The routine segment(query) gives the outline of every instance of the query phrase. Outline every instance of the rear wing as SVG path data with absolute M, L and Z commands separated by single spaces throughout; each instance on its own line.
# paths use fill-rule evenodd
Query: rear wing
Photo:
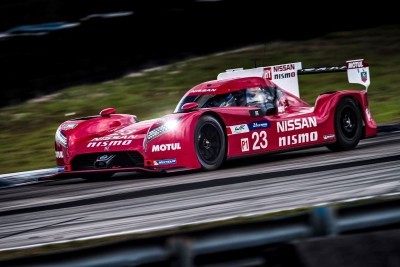
M 261 77 L 270 80 L 280 87 L 299 97 L 299 88 L 298 75 L 327 73 L 340 72 L 347 72 L 348 80 L 349 83 L 354 83 L 364 85 L 367 92 L 370 82 L 369 67 L 367 62 L 362 59 L 358 59 L 356 60 L 352 60 L 346 61 L 346 65 L 329 67 L 306 68 L 302 68 L 302 63 L 300 62 L 278 65 L 248 69 L 239 68 L 226 70 L 226 72 L 222 72 L 217 76 L 217 80 L 234 78 L 255 77 Z

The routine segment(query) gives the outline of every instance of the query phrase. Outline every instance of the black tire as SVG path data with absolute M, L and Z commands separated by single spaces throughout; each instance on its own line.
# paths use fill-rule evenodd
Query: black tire
M 195 145 L 196 155 L 201 165 L 202 169 L 207 170 L 213 170 L 218 168 L 223 162 L 225 158 L 226 150 L 226 142 L 225 135 L 223 129 L 217 119 L 208 115 L 200 117 L 197 123 L 195 131 Z
M 336 142 L 333 144 L 327 145 L 328 148 L 333 151 L 338 151 L 349 150 L 355 148 L 359 142 L 361 138 L 362 134 L 362 116 L 359 108 L 355 100 L 349 97 L 345 97 L 339 101 L 335 111 L 334 126 L 336 138 Z

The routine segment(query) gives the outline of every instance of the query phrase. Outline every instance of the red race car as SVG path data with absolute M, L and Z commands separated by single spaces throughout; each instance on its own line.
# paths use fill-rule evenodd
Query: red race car
M 347 61 L 344 66 L 315 68 L 302 68 L 301 62 L 249 69 L 232 69 L 219 74 L 216 80 L 204 82 L 190 89 L 179 102 L 174 112 L 158 119 L 139 121 L 136 116 L 127 114 L 115 114 L 115 108 L 108 108 L 101 111 L 99 115 L 74 119 L 62 123 L 57 130 L 55 136 L 55 148 L 56 160 L 59 171 L 58 176 L 71 176 L 88 178 L 110 176 L 115 173 L 132 171 L 155 172 L 167 172 L 196 169 L 211 170 L 217 169 L 226 160 L 260 154 L 325 145 L 333 151 L 354 149 L 361 139 L 376 136 L 377 132 L 376 124 L 368 108 L 367 90 L 370 83 L 368 63 L 361 59 Z M 299 98 L 298 75 L 325 73 L 329 72 L 347 72 L 349 83 L 357 83 L 365 86 L 365 90 L 349 90 L 326 92 L 317 97 L 314 107 Z

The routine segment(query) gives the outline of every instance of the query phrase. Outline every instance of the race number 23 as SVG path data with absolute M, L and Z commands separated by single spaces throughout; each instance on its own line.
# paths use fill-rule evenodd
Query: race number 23
M 252 140 L 254 141 L 253 146 L 253 150 L 257 150 L 264 149 L 268 146 L 267 135 L 268 134 L 264 131 L 259 131 L 261 132 L 253 132 L 252 135 Z
M 265 149 L 268 145 L 267 137 L 267 133 L 265 131 L 261 131 L 259 132 L 253 132 L 251 138 L 251 142 L 253 143 L 252 148 L 252 150 L 256 150 Z M 245 152 L 250 150 L 250 146 L 248 138 L 242 138 L 241 141 L 241 148 L 242 152 Z

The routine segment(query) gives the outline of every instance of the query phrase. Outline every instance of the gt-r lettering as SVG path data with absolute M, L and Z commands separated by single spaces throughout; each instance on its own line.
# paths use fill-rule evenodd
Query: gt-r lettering
M 287 136 L 279 137 L 279 147 L 306 143 L 316 141 L 318 140 L 318 132 L 316 131 L 309 133 L 304 133 L 292 135 Z
M 61 151 L 55 151 L 55 154 L 56 158 L 65 158 L 63 156 L 63 152 Z
M 295 77 L 296 73 L 294 72 L 289 72 L 291 73 L 275 74 L 274 75 L 274 79 L 283 79 L 288 78 Z
M 241 141 L 241 148 L 242 152 L 250 151 L 249 150 L 249 142 L 248 138 L 242 138 Z
M 125 140 L 123 141 L 108 141 L 92 142 L 88 143 L 87 147 L 102 147 L 119 146 L 124 146 L 128 145 L 133 141 L 131 140 Z
M 111 140 L 128 139 L 135 139 L 139 136 L 137 135 L 130 135 L 124 136 L 114 135 L 110 135 L 108 136 L 96 138 L 94 138 L 90 141 L 98 141 Z
M 306 118 L 299 118 L 285 121 L 277 122 L 277 129 L 278 133 L 302 129 L 307 128 L 317 127 L 317 122 L 315 117 L 308 117 Z
M 180 143 L 172 143 L 170 144 L 153 145 L 152 148 L 152 152 L 168 151 L 173 150 L 180 150 L 181 148 Z
M 283 64 L 285 65 L 274 66 L 274 72 L 280 72 L 290 70 L 294 70 L 295 68 L 295 64 Z

